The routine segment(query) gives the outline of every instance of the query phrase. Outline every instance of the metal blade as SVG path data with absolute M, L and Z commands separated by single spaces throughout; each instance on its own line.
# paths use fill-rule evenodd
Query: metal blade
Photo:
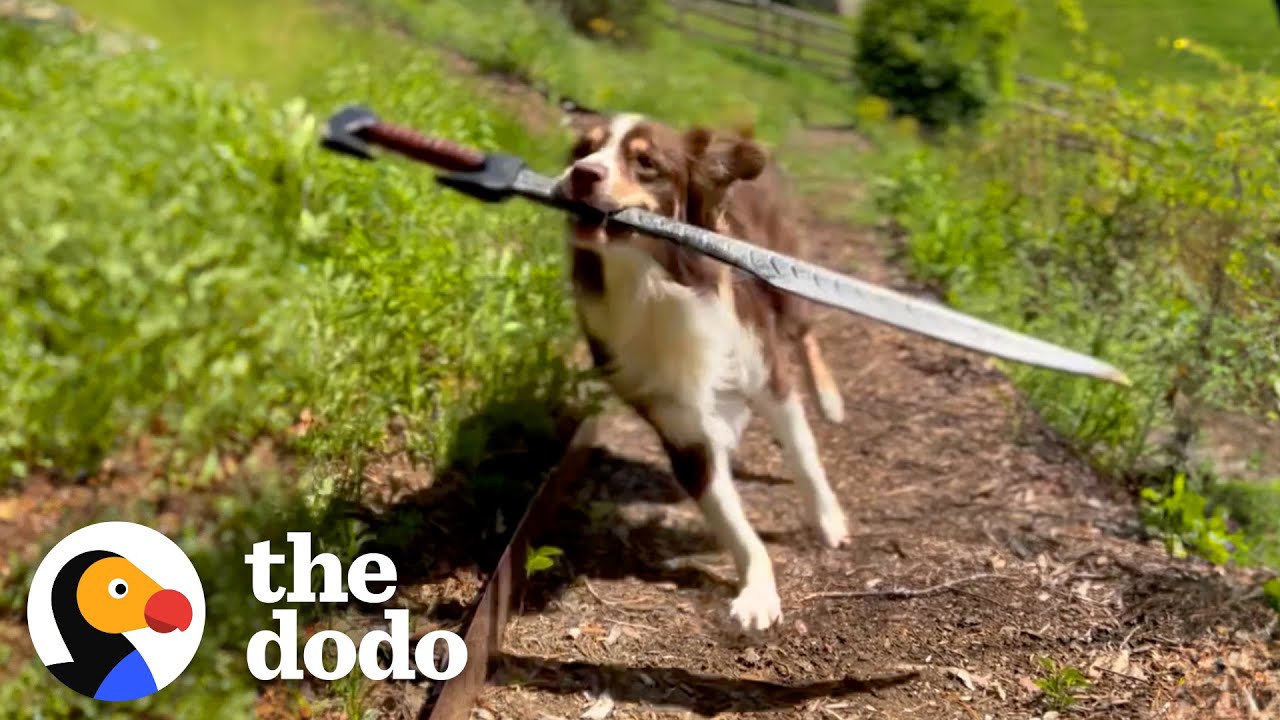
M 723 235 L 632 207 L 609 216 L 610 222 L 676 242 L 738 268 L 777 288 L 822 304 L 857 314 L 960 347 L 1030 365 L 1101 379 L 1124 386 L 1132 384 L 1123 372 L 1102 360 L 993 324 L 934 303 L 915 298 Z M 556 196 L 553 180 L 525 168 L 517 177 L 512 190 L 518 194 L 559 208 L 574 207 Z

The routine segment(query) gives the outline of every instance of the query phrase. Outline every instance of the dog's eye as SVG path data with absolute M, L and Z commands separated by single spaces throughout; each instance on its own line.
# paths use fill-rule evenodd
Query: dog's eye
M 110 596 L 116 599 L 122 599 L 128 592 L 128 584 L 122 579 L 113 579 L 108 585 L 108 588 Z
M 635 157 L 635 161 L 639 169 L 646 174 L 652 174 L 657 170 L 657 166 L 650 154 L 646 153 L 640 153 Z

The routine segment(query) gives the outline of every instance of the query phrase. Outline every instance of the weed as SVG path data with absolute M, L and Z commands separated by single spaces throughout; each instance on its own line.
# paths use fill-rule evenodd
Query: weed
M 557 563 L 557 558 L 563 555 L 563 549 L 552 546 L 539 546 L 541 547 L 528 549 L 525 565 L 526 576 L 530 577 L 539 572 L 552 569 Z
M 1060 712 L 1068 711 L 1077 701 L 1079 692 L 1091 684 L 1077 668 L 1067 665 L 1060 666 L 1050 657 L 1040 657 L 1039 662 L 1044 674 L 1033 682 L 1044 692 L 1045 701 L 1051 709 Z
M 1189 549 L 1216 564 L 1226 564 L 1233 556 L 1249 551 L 1242 534 L 1229 532 L 1226 513 L 1220 508 L 1210 511 L 1208 499 L 1198 492 L 1187 488 L 1187 479 L 1184 473 L 1178 473 L 1164 490 L 1151 487 L 1142 489 L 1144 522 L 1162 536 L 1171 554 L 1177 557 L 1185 557 Z

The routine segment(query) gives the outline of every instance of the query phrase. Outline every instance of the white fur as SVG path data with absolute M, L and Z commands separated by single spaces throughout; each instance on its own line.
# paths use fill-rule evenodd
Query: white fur
M 760 342 L 719 295 L 700 295 L 675 281 L 643 250 L 620 243 L 605 243 L 597 249 L 602 259 L 605 293 L 602 297 L 578 296 L 578 310 L 586 330 L 606 346 L 613 361 L 609 381 L 619 396 L 648 406 L 651 420 L 668 440 L 679 445 L 706 445 L 712 458 L 711 483 L 697 501 L 712 531 L 733 557 L 744 586 L 730 608 L 731 615 L 746 629 L 763 630 L 781 618 L 781 609 L 771 563 L 765 547 L 748 522 L 732 480 L 728 458 L 750 416 L 749 400 L 765 391 L 767 372 Z
M 757 402 L 760 411 L 781 444 L 792 473 L 800 482 L 811 520 L 826 544 L 831 547 L 839 547 L 848 541 L 847 521 L 827 479 L 811 429 L 808 423 L 798 394 L 792 393 L 786 400 L 779 402 L 767 395 L 761 396 Z
M 608 128 L 608 136 L 606 142 L 596 151 L 582 158 L 579 162 L 597 164 L 606 169 L 608 179 L 621 176 L 626 170 L 622 165 L 624 154 L 621 150 L 621 144 L 623 139 L 633 128 L 644 120 L 642 116 L 631 114 L 619 114 L 612 119 Z

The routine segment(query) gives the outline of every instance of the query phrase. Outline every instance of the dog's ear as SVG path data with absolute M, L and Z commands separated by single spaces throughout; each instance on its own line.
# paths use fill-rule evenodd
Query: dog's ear
M 700 181 L 709 185 L 708 189 L 724 189 L 737 180 L 753 180 L 762 173 L 767 163 L 767 152 L 753 140 L 740 134 L 735 136 L 717 136 L 706 128 L 696 127 L 687 132 L 685 138 L 686 151 L 689 155 L 694 181 Z

